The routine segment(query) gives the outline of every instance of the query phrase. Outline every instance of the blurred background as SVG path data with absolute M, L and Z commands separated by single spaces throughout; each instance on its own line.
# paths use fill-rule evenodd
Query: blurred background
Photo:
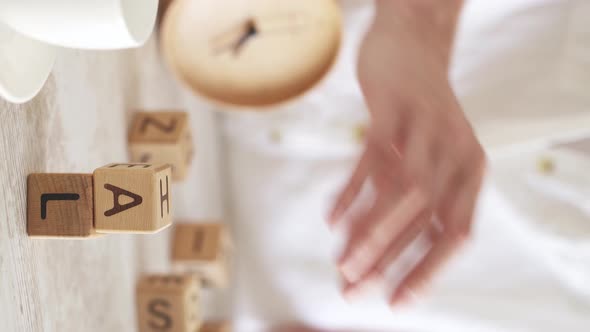
M 0 331 L 127 331 L 135 329 L 134 287 L 136 278 L 144 272 L 169 272 L 170 229 L 150 236 L 122 235 L 88 241 L 30 241 L 25 234 L 26 175 L 33 172 L 89 172 L 98 166 L 117 160 L 127 160 L 126 128 L 135 110 L 188 110 L 197 153 L 187 179 L 172 189 L 177 220 L 222 220 L 231 228 L 235 245 L 230 289 L 206 293 L 202 310 L 207 316 L 231 320 L 235 331 L 357 331 L 361 332 L 490 331 L 588 331 L 590 324 L 590 43 L 590 2 L 583 0 L 526 0 L 504 1 L 467 0 L 459 25 L 450 78 L 468 117 L 488 154 L 490 165 L 478 204 L 473 236 L 463 250 L 443 269 L 428 292 L 393 310 L 387 304 L 382 285 L 346 301 L 340 294 L 340 281 L 334 261 L 342 236 L 326 226 L 326 216 L 336 195 L 349 176 L 362 149 L 369 118 L 355 74 L 357 48 L 374 14 L 373 1 L 336 0 L 341 19 L 341 39 L 334 43 L 334 64 L 324 59 L 306 84 L 314 86 L 304 94 L 295 87 L 297 99 L 273 108 L 252 106 L 245 112 L 192 91 L 191 85 L 217 89 L 214 80 L 203 83 L 189 74 L 181 75 L 163 48 L 162 21 L 145 45 L 128 51 L 61 50 L 46 84 L 32 101 L 16 105 L 0 99 L 0 187 L 0 203 L 0 291 Z M 317 48 L 331 60 L 331 48 Z M 181 1 L 199 6 L 198 1 L 176 0 L 181 13 Z M 392 269 L 389 280 L 393 285 L 399 278 Z M 227 64 L 211 64 L 222 72 Z M 246 0 L 236 2 L 247 8 Z

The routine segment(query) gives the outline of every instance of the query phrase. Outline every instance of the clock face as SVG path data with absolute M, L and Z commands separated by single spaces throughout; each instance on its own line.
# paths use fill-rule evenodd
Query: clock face
M 224 104 L 252 107 L 270 106 L 299 96 L 312 87 L 328 72 L 337 57 L 341 38 L 341 20 L 339 8 L 335 0 L 176 0 L 166 13 L 162 28 L 163 51 L 168 62 L 179 77 L 197 93 L 209 99 Z

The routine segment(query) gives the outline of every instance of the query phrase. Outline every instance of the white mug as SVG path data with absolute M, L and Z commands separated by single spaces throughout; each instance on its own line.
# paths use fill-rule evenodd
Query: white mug
M 56 47 L 26 37 L 16 32 L 4 25 L 0 24 L 0 96 L 12 103 L 23 103 L 31 99 L 40 91 L 52 70 L 56 54 Z
M 158 5 L 158 0 L 0 0 L 0 21 L 25 35 L 43 42 L 70 48 L 93 49 L 115 49 L 136 47 L 144 43 L 150 36 L 156 21 Z

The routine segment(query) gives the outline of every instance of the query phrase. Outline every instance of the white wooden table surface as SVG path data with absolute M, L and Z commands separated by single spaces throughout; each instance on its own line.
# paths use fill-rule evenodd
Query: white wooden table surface
M 90 172 L 106 163 L 127 161 L 127 125 L 135 109 L 185 109 L 191 111 L 191 122 L 197 148 L 197 154 L 189 178 L 173 188 L 174 213 L 178 219 L 222 218 L 223 209 L 214 112 L 181 90 L 161 63 L 156 37 L 141 49 L 115 52 L 98 52 L 63 50 L 59 55 L 52 75 L 39 95 L 28 104 L 14 105 L 0 100 L 0 332 L 75 331 L 134 331 L 136 327 L 135 302 L 135 283 L 140 274 L 147 272 L 165 272 L 169 270 L 169 229 L 154 235 L 112 235 L 90 240 L 55 240 L 29 239 L 26 234 L 26 176 L 33 172 Z

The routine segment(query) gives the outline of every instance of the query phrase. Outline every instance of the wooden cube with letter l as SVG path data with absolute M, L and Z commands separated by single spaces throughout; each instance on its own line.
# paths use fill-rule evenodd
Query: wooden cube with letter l
M 171 167 L 166 164 L 109 164 L 94 171 L 95 226 L 97 231 L 103 233 L 154 233 L 170 225 L 172 220 L 171 209 Z
M 197 278 L 184 275 L 147 275 L 140 279 L 137 285 L 136 292 L 138 322 L 139 332 L 193 332 L 198 331 L 201 325 L 201 320 L 199 304 L 200 290 L 200 284 Z
M 190 128 L 188 121 L 188 114 L 185 112 L 140 112 L 135 115 L 132 123 L 129 135 L 129 149 L 132 162 L 149 163 L 169 163 L 172 167 L 172 174 L 173 180 L 181 180 L 185 178 L 193 157 L 193 150 L 194 150 Z
M 231 248 L 231 240 L 230 235 L 227 229 L 223 224 L 217 223 L 183 223 L 175 225 L 172 253 L 172 260 L 176 270 L 185 273 L 193 273 L 199 276 L 202 280 L 204 286 L 209 286 L 223 288 L 227 286 L 229 277 L 229 252 Z
M 96 235 L 93 221 L 94 217 L 93 198 L 93 183 L 92 174 L 61 174 L 40 173 L 29 175 L 27 179 L 27 234 L 32 237 L 53 237 L 82 238 L 91 237 Z

